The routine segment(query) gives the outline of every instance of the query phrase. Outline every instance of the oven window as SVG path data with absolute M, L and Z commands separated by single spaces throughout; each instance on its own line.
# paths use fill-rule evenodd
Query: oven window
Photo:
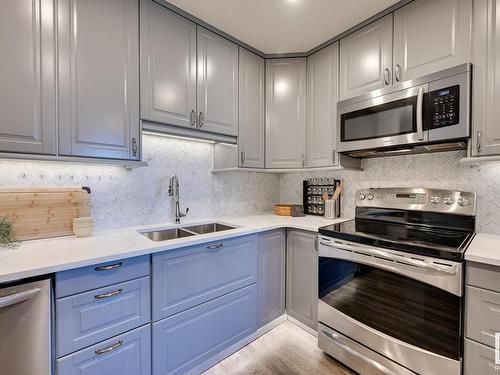
M 461 351 L 460 346 L 461 298 L 443 290 L 400 275 L 373 267 L 331 258 L 319 257 L 319 297 L 322 301 L 352 318 L 378 331 L 407 343 L 452 359 L 459 360 Z
M 380 105 L 351 112 L 341 115 L 341 141 L 345 142 L 371 139 L 397 135 L 401 135 L 416 132 L 416 113 L 417 97 L 415 96 Z

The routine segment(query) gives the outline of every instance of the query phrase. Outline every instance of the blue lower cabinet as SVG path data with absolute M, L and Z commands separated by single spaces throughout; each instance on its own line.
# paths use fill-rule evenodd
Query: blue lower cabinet
M 257 236 L 251 235 L 185 248 L 178 251 L 172 251 L 155 254 L 152 259 L 153 269 L 153 321 L 157 321 L 238 289 L 252 284 L 257 281 Z
M 150 291 L 150 277 L 144 277 L 121 283 L 64 298 L 58 299 L 56 303 L 57 357 L 61 357 L 75 351 L 151 322 Z
M 170 317 L 153 324 L 153 375 L 184 374 L 254 332 L 257 325 L 257 285 L 253 284 Z
M 90 347 L 57 360 L 57 375 L 151 375 L 151 326 L 148 324 Z

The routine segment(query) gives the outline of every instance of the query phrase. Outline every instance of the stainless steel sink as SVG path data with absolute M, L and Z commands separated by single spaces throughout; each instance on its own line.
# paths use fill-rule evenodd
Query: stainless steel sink
M 183 228 L 187 230 L 199 234 L 204 234 L 223 231 L 233 229 L 235 229 L 235 227 L 230 226 L 218 223 L 207 223 L 209 224 L 204 224 L 186 227 Z
M 184 228 L 172 228 L 168 229 L 140 233 L 153 241 L 157 242 L 182 238 L 192 236 L 197 234 L 192 232 L 182 229 Z

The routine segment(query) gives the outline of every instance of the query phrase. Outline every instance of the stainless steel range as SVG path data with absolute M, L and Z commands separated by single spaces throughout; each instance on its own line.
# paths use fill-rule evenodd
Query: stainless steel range
M 460 374 L 462 367 L 464 253 L 474 235 L 476 204 L 475 194 L 466 192 L 412 188 L 363 189 L 356 193 L 356 213 L 355 220 L 319 228 L 319 345 L 321 349 L 362 374 Z

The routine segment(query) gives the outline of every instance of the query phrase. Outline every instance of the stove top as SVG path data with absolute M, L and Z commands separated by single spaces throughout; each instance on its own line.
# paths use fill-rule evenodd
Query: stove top
M 449 260 L 463 261 L 465 251 L 474 236 L 476 194 L 464 192 L 429 189 L 405 188 L 390 188 L 388 189 L 368 189 L 358 191 L 356 195 L 356 216 L 354 220 L 319 228 L 319 233 L 326 236 L 376 247 L 385 248 Z

